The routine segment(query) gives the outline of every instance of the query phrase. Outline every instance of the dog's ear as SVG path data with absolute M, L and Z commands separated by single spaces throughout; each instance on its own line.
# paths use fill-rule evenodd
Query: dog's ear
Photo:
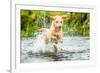
M 67 16 L 65 15 L 63 15 L 62 18 L 63 19 L 67 18 Z
M 50 16 L 51 21 L 52 20 L 55 20 L 55 16 Z

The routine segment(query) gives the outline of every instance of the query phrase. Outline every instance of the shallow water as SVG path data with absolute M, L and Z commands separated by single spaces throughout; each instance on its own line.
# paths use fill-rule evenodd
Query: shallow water
M 56 53 L 52 52 L 47 52 L 43 53 L 41 52 L 41 48 L 39 47 L 43 47 L 43 41 L 40 39 L 32 37 L 30 38 L 22 38 L 21 41 L 21 63 L 30 63 L 39 62 L 43 62 L 58 61 L 68 61 L 72 60 L 70 61 L 79 60 L 89 60 L 90 55 L 89 50 L 90 52 L 89 43 L 89 37 L 72 36 L 65 36 L 63 40 L 63 42 L 60 47 L 61 50 L 60 51 Z M 48 48 L 52 48 L 50 46 L 52 46 L 51 44 Z M 37 46 L 38 48 L 38 49 L 36 48 Z M 35 50 L 34 48 L 35 46 Z

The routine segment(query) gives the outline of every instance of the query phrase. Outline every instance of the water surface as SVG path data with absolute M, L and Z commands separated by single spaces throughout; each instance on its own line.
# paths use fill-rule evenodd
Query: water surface
M 60 48 L 62 49 L 57 53 L 56 54 L 52 52 L 48 52 L 44 53 L 41 52 L 41 48 L 39 47 L 43 46 L 42 47 L 44 46 L 42 42 L 41 43 L 41 39 L 36 38 L 32 37 L 28 38 L 22 38 L 21 41 L 21 63 L 30 63 L 39 62 L 43 62 L 58 61 L 67 61 L 82 60 L 89 60 L 90 54 L 89 41 L 89 37 L 73 36 L 65 36 L 63 40 L 64 40 L 63 44 L 61 44 Z M 51 48 L 51 44 L 48 48 Z M 35 48 L 38 47 L 38 49 Z

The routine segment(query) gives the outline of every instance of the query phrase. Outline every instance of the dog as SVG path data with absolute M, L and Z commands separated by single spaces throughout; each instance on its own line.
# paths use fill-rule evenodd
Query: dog
M 51 25 L 50 29 L 44 28 L 43 28 L 36 30 L 39 32 L 45 32 L 43 39 L 44 39 L 46 45 L 47 44 L 50 42 L 57 44 L 58 43 L 63 43 L 63 33 L 62 28 L 64 24 L 64 19 L 67 17 L 64 15 L 62 16 L 50 16 L 51 21 Z

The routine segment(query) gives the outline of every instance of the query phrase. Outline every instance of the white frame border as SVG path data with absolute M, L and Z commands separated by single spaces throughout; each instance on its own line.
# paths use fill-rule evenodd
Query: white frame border
M 95 48 L 95 32 L 96 28 L 94 27 L 95 21 L 95 8 L 93 7 L 79 7 L 72 5 L 74 6 L 69 5 L 71 6 L 63 6 L 65 7 L 58 5 L 60 6 L 55 6 L 49 5 L 51 6 L 36 5 L 32 4 L 34 5 L 22 4 L 16 4 L 13 6 L 16 6 L 12 9 L 12 13 L 11 28 L 11 38 L 12 36 L 11 40 L 12 44 L 11 42 L 11 72 L 28 71 L 35 71 L 33 70 L 37 71 L 39 70 L 58 69 L 70 68 L 75 67 L 83 67 L 94 66 L 95 64 L 96 57 L 94 56 L 96 55 L 95 52 L 97 50 L 93 49 Z M 17 25 L 21 23 L 19 22 L 20 18 L 20 14 L 19 10 L 21 9 L 25 9 L 40 10 L 47 10 L 47 12 L 50 8 L 51 11 L 67 11 L 76 12 L 74 11 L 79 12 L 89 12 L 91 17 L 90 18 L 90 34 L 91 32 L 90 38 L 91 36 L 90 43 L 90 49 L 92 46 L 92 49 L 90 51 L 90 56 L 91 56 L 89 61 L 69 61 L 53 62 L 39 63 L 35 63 L 31 64 L 33 63 L 29 64 L 30 63 L 26 64 L 20 64 L 20 56 L 19 52 L 20 54 L 20 49 L 16 49 L 16 48 L 20 48 L 20 40 L 19 36 L 20 32 L 19 33 L 20 29 L 20 25 Z M 41 9 L 42 8 L 44 9 Z M 19 28 L 16 28 L 17 27 Z

